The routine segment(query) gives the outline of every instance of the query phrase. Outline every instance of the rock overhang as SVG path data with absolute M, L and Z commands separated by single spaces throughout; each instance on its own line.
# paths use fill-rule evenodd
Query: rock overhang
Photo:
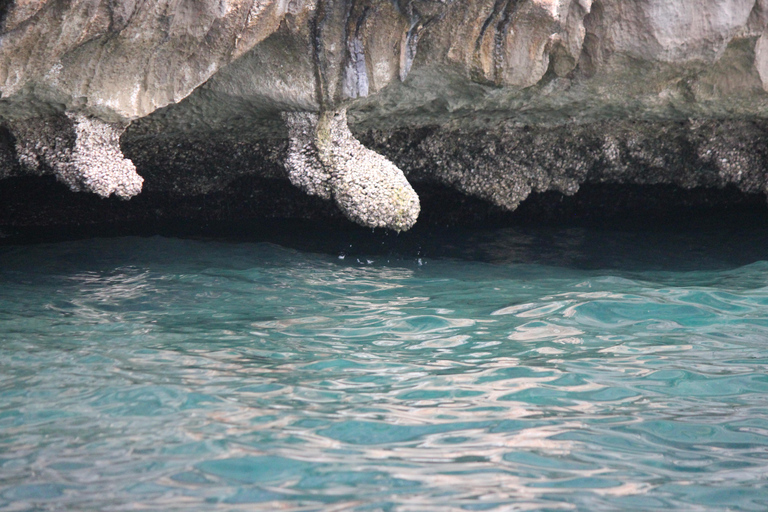
M 768 109 L 765 81 L 768 4 L 762 0 L 687 2 L 595 0 L 374 1 L 268 1 L 194 2 L 183 8 L 161 1 L 151 8 L 128 2 L 76 2 L 67 9 L 51 1 L 11 2 L 0 38 L 0 115 L 17 136 L 19 157 L 30 154 L 23 125 L 33 119 L 57 127 L 65 118 L 83 125 L 111 126 L 122 138 L 122 149 L 139 169 L 155 164 L 140 155 L 159 154 L 186 141 L 259 145 L 282 164 L 282 174 L 303 189 L 291 150 L 289 116 L 329 117 L 348 113 L 352 132 L 338 139 L 367 157 L 338 159 L 340 144 L 324 152 L 323 172 L 348 177 L 325 186 L 347 217 L 363 225 L 407 229 L 419 211 L 408 187 L 402 186 L 407 214 L 378 219 L 363 212 L 380 210 L 375 200 L 366 207 L 361 185 L 345 196 L 343 184 L 378 182 L 369 176 L 399 175 L 398 180 L 436 181 L 512 210 L 533 191 L 555 190 L 572 195 L 585 180 L 681 183 L 686 186 L 719 186 L 732 182 L 746 190 L 764 190 L 763 125 Z M 81 185 L 100 181 L 80 171 L 57 171 L 59 159 L 44 157 L 49 169 L 75 189 L 136 193 L 136 178 L 123 188 Z M 201 190 L 197 185 L 184 188 L 185 175 L 196 172 L 181 155 L 164 170 L 181 175 L 154 180 L 163 170 L 149 170 L 146 186 L 160 188 L 172 182 L 180 195 Z M 209 190 L 244 174 L 274 173 L 274 167 L 255 160 L 233 169 L 231 165 L 210 173 Z M 110 150 L 102 168 L 127 169 L 125 155 Z M 675 165 L 681 154 L 694 156 L 690 165 Z M 411 152 L 390 146 L 400 136 Z M 40 51 L 29 50 L 33 40 L 44 41 Z M 672 141 L 655 141 L 653 134 L 665 133 Z M 357 133 L 369 147 L 361 146 L 352 134 Z M 432 135 L 420 141 L 423 128 Z

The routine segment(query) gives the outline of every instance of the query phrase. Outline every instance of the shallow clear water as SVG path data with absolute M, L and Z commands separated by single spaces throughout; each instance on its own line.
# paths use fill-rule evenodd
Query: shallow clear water
M 296 244 L 133 237 L 0 247 L 0 510 L 588 510 L 768 510 L 768 263 L 768 241 L 764 232 L 643 233 L 511 229 L 426 237 L 293 233 Z

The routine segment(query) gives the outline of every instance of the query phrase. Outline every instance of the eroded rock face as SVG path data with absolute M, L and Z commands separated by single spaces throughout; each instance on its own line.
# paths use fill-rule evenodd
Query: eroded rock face
M 224 66 L 236 59 L 274 31 L 288 11 L 288 2 L 273 0 L 229 0 L 224 2 L 205 0 L 140 2 L 133 0 L 76 0 L 69 2 L 54 0 L 17 0 L 6 3 L 0 42 L 0 92 L 5 102 L 3 117 L 22 118 L 34 117 L 47 107 L 63 105 L 69 110 L 79 109 L 111 121 L 129 121 L 143 117 L 161 107 L 179 102 Z
M 411 182 L 440 184 L 486 200 L 508 210 L 513 210 L 532 192 L 556 191 L 568 196 L 576 193 L 583 183 L 650 185 L 673 184 L 683 189 L 706 188 L 722 188 L 731 185 L 746 193 L 768 193 L 768 120 L 645 121 L 610 120 L 586 124 L 532 127 L 508 122 L 498 125 L 493 131 L 444 127 L 426 127 L 417 129 L 373 130 L 360 137 L 368 146 L 383 154 L 404 170 Z
M 217 129 L 237 124 L 209 115 L 229 99 L 249 105 L 252 115 L 276 118 L 276 112 L 332 110 L 345 105 L 355 112 L 354 121 L 375 123 L 393 112 L 408 114 L 385 122 L 404 125 L 456 119 L 456 112 L 476 113 L 503 110 L 507 116 L 530 121 L 546 117 L 549 121 L 589 120 L 598 115 L 670 116 L 763 113 L 767 103 L 765 91 L 768 2 L 764 0 L 635 0 L 477 0 L 472 2 L 411 0 L 204 0 L 147 2 L 95 0 L 15 0 L 5 7 L 0 43 L 0 87 L 3 118 L 32 118 L 47 108 L 77 110 L 109 120 L 133 121 L 169 105 L 188 125 L 168 129 Z
M 128 0 L 18 0 L 0 4 L 0 120 L 15 133 L 18 156 L 27 172 L 49 169 L 74 189 L 127 197 L 138 192 L 139 180 L 119 151 L 116 137 L 130 123 L 120 141 L 136 155 L 156 155 L 152 161 L 139 156 L 139 174 L 147 166 L 149 188 L 162 189 L 172 182 L 174 194 L 199 193 L 247 174 L 274 176 L 273 155 L 282 155 L 285 178 L 306 192 L 335 202 L 347 217 L 363 225 L 407 229 L 418 215 L 418 200 L 405 179 L 436 181 L 512 210 L 533 191 L 555 190 L 572 195 L 585 180 L 715 186 L 732 183 L 748 191 L 766 190 L 763 121 L 768 115 L 768 0 L 372 0 L 206 0 L 139 2 Z M 227 142 L 239 149 L 250 144 L 270 161 L 243 158 L 244 165 L 223 164 L 200 174 L 182 156 L 165 156 L 193 143 L 199 153 L 214 152 Z M 365 140 L 387 154 L 387 158 L 360 144 L 348 130 L 348 122 L 357 133 L 374 133 Z M 390 142 L 400 139 L 415 161 L 405 161 Z M 681 154 L 689 155 L 697 165 L 677 165 Z M 666 131 L 675 134 L 672 141 L 653 141 Z M 19 171 L 0 169 L 0 177 Z

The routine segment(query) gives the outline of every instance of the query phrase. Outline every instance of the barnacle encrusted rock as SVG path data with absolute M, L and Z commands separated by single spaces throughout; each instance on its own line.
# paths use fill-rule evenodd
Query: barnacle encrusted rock
M 16 140 L 16 149 L 20 163 L 29 172 L 41 174 L 51 171 L 73 191 L 89 191 L 106 198 L 113 194 L 125 200 L 141 192 L 143 179 L 136 171 L 134 164 L 123 156 L 119 143 L 121 134 L 125 128 L 77 113 L 66 114 L 27 120 L 14 125 L 13 130 Z
M 317 113 L 289 112 L 282 114 L 289 129 L 290 144 L 286 164 L 291 182 L 309 194 L 328 199 L 333 198 L 340 209 L 350 220 L 367 227 L 382 227 L 400 231 L 408 230 L 416 223 L 420 210 L 419 198 L 400 169 L 383 156 L 365 147 L 350 132 L 347 123 L 346 110 Z
M 50 172 L 74 189 L 128 197 L 138 191 L 140 179 L 121 155 L 116 136 L 130 122 L 120 139 L 122 150 L 146 178 L 145 191 L 176 197 L 209 194 L 247 177 L 278 181 L 287 173 L 292 183 L 313 196 L 334 200 L 348 217 L 366 226 L 409 227 L 419 211 L 418 200 L 403 176 L 427 193 L 433 185 L 448 187 L 513 210 L 532 193 L 551 191 L 573 194 L 585 183 L 674 184 L 683 188 L 735 186 L 748 193 L 768 191 L 768 0 L 215 0 L 158 0 L 151 2 L 103 0 L 0 0 L 0 178 Z M 70 119 L 62 111 L 80 113 Z
M 289 134 L 289 147 L 285 163 L 291 183 L 308 194 L 320 197 L 327 200 L 332 198 L 331 174 L 325 169 L 319 159 L 317 147 L 315 143 L 316 132 L 318 123 L 318 114 L 309 112 L 284 112 L 282 116 L 288 128 Z

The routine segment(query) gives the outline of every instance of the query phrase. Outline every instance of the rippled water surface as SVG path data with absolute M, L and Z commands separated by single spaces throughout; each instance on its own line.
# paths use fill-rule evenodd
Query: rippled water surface
M 768 244 L 764 232 L 672 234 L 510 229 L 425 238 L 351 234 L 294 233 L 300 243 L 244 241 L 120 238 L 0 247 L 0 510 L 400 510 L 768 510 L 768 261 Z

